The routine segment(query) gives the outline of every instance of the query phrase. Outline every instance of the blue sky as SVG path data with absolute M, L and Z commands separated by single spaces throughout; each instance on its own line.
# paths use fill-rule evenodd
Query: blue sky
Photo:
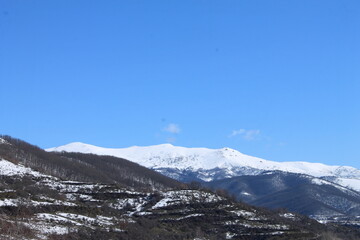
M 360 167 L 359 139 L 360 131 L 360 1 L 309 0 L 299 1 L 278 0 L 268 1 L 223 0 L 135 1 L 2 0 L 0 4 L 0 132 L 25 140 L 44 148 L 80 141 L 105 147 L 125 147 L 135 145 L 150 145 L 170 142 L 179 146 L 219 148 L 227 146 L 248 154 L 276 161 L 306 161 Z

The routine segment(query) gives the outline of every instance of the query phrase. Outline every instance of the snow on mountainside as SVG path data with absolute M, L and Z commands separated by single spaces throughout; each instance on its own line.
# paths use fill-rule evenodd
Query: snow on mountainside
M 319 235 L 318 231 L 325 232 L 327 227 L 300 215 L 284 212 L 275 212 L 265 211 L 240 203 L 234 202 L 213 192 L 190 189 L 176 189 L 161 191 L 136 191 L 129 187 L 112 184 L 83 182 L 64 180 L 51 176 L 42 174 L 30 168 L 0 158 L 0 223 L 0 239 L 18 240 L 85 239 L 140 239 L 144 240 L 155 239 L 201 239 L 195 237 L 200 232 L 204 239 L 236 239 L 250 236 L 258 236 L 262 239 L 290 238 L 295 234 L 307 239 Z
M 344 166 L 330 166 L 320 163 L 298 162 L 280 162 L 270 161 L 255 157 L 243 154 L 233 149 L 227 148 L 218 149 L 196 148 L 189 148 L 174 146 L 170 144 L 166 144 L 144 147 L 134 146 L 134 147 L 114 149 L 115 148 L 104 148 L 78 142 L 74 142 L 63 146 L 47 149 L 47 151 L 66 152 L 74 152 L 89 153 L 101 155 L 109 155 L 127 159 L 149 168 L 157 169 L 162 173 L 161 169 L 176 169 L 176 170 L 196 172 L 196 171 L 205 172 L 201 179 L 205 181 L 210 181 L 215 179 L 214 169 L 226 171 L 225 177 L 232 177 L 242 175 L 255 175 L 264 171 L 281 171 L 311 175 L 317 177 L 337 177 L 332 180 L 344 186 L 360 191 L 360 170 L 352 167 Z M 208 172 L 212 170 L 211 174 Z
M 6 160 L 0 158 L 0 175 L 11 176 L 17 175 L 22 176 L 27 175 L 31 175 L 37 177 L 44 176 L 46 175 L 40 174 L 41 173 L 35 171 L 30 168 L 25 167 L 21 165 L 17 165 L 13 163 Z
M 0 139 L 0 144 L 9 144 L 5 139 L 1 138 Z

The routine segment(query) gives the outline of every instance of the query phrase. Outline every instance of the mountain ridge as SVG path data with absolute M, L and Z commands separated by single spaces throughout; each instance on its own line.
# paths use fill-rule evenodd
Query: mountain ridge
M 146 167 L 154 169 L 166 175 L 174 177 L 174 171 L 176 171 L 175 175 L 180 175 L 176 180 L 182 180 L 181 175 L 184 171 L 188 174 L 199 174 L 192 180 L 200 180 L 206 182 L 243 175 L 255 175 L 265 171 L 280 171 L 310 175 L 316 177 L 332 177 L 334 183 L 360 191 L 360 170 L 350 166 L 331 166 L 320 163 L 300 162 L 281 162 L 271 161 L 247 155 L 233 149 L 227 147 L 219 149 L 197 148 L 190 148 L 174 146 L 170 144 L 163 144 L 143 147 L 139 146 L 134 146 L 127 148 L 105 148 L 79 142 L 76 142 L 57 147 L 46 149 L 47 151 L 62 152 L 76 152 L 115 156 L 130 160 Z

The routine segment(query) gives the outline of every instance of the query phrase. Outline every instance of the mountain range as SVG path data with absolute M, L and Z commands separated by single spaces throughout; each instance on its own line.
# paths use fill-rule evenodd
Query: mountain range
M 146 147 L 140 147 L 136 146 L 127 148 L 104 148 L 79 142 L 75 142 L 63 146 L 47 149 L 47 151 L 60 152 L 73 152 L 90 153 L 100 155 L 108 155 L 126 159 L 144 166 L 155 170 L 180 181 L 203 181 L 207 182 L 217 180 L 245 175 L 257 175 L 269 171 L 279 171 L 293 173 L 304 174 L 319 178 L 325 178 L 330 181 L 339 185 L 358 191 L 360 191 L 360 170 L 349 166 L 331 166 L 320 163 L 300 162 L 276 162 L 250 156 L 229 148 L 216 149 L 198 148 L 189 148 L 174 146 L 170 144 L 164 144 Z
M 360 212 L 360 170 L 349 166 L 329 166 L 321 163 L 299 162 L 276 162 L 250 156 L 229 148 L 216 149 L 179 147 L 167 144 L 144 147 L 137 146 L 126 148 L 104 148 L 78 142 L 74 142 L 63 146 L 47 149 L 50 152 L 75 152 L 114 156 L 129 160 L 156 171 L 164 175 L 182 182 L 199 182 L 204 186 L 215 190 L 224 189 L 237 199 L 253 205 L 276 209 L 285 208 L 291 211 L 307 215 L 322 221 L 333 221 L 337 219 L 349 221 L 356 220 Z
M 322 224 L 305 216 L 283 209 L 274 211 L 249 205 L 245 203 L 236 201 L 222 190 L 213 191 L 191 184 L 184 184 L 131 161 L 117 157 L 92 154 L 59 152 L 47 152 L 24 141 L 6 136 L 0 136 L 0 239 L 25 240 L 105 239 L 148 240 L 156 239 L 160 240 L 183 239 L 193 240 L 218 239 L 310 239 L 318 240 L 329 239 L 359 239 L 360 231 L 348 224 L 328 223 Z

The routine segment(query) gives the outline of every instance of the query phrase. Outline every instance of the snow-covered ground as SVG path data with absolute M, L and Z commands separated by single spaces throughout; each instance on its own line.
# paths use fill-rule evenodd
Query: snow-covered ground
M 162 199 L 158 202 L 152 207 L 153 209 L 169 207 L 170 206 L 184 204 L 194 203 L 198 203 L 202 202 L 207 203 L 218 202 L 224 200 L 223 198 L 219 196 L 212 193 L 202 192 L 194 190 L 180 190 L 176 191 L 169 191 L 164 194 L 164 198 Z
M 18 175 L 22 176 L 27 175 L 31 175 L 37 177 L 44 176 L 46 176 L 42 174 L 29 168 L 25 167 L 21 165 L 17 165 L 9 161 L 2 159 L 0 159 L 0 175 L 11 176 Z

